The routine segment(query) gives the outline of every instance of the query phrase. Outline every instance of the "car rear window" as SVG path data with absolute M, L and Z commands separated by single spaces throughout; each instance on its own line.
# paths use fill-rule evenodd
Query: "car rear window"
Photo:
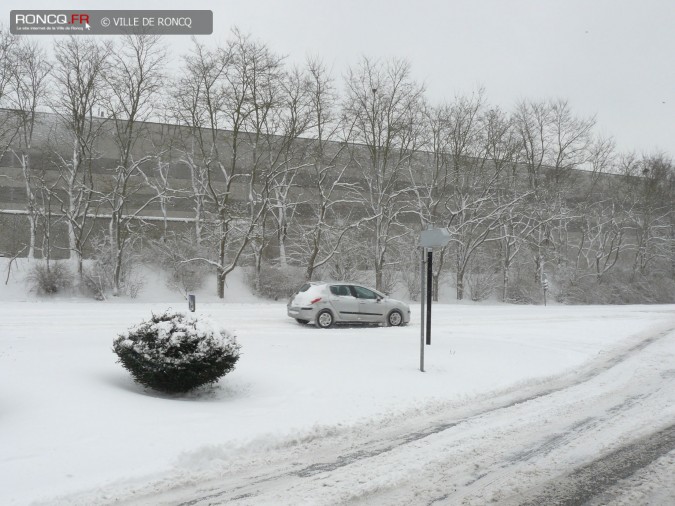
M 292 303 L 294 305 L 305 306 L 309 305 L 311 301 L 319 297 L 323 297 L 326 292 L 326 285 L 315 285 L 307 284 L 308 288 L 300 292 L 293 298 Z
M 303 285 L 302 286 L 298 291 L 298 293 L 304 292 L 308 290 L 312 285 L 308 283 L 307 283 Z

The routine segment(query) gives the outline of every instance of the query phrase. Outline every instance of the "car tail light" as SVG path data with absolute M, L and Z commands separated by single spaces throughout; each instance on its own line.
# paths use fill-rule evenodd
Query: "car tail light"
M 310 304 L 314 304 L 322 300 L 322 299 L 323 298 L 319 297 L 314 299 L 310 302 Z

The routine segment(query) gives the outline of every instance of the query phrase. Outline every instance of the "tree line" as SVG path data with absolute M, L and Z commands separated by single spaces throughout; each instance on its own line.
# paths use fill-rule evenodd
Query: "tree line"
M 196 41 L 171 72 L 165 42 L 157 36 L 129 36 L 112 41 L 86 37 L 57 38 L 49 53 L 35 41 L 0 33 L 0 107 L 6 110 L 0 122 L 0 158 L 10 156 L 18 170 L 15 176 L 25 189 L 25 208 L 29 232 L 24 254 L 32 258 L 39 252 L 49 265 L 55 226 L 67 229 L 68 254 L 79 277 L 85 276 L 84 258 L 96 252 L 110 269 L 110 287 L 115 295 L 124 288 L 125 276 L 138 242 L 144 240 L 149 209 L 160 209 L 160 238 L 153 247 L 178 269 L 201 264 L 217 274 L 217 294 L 222 297 L 227 277 L 237 266 L 249 265 L 258 290 L 266 268 L 293 273 L 293 281 L 361 276 L 384 292 L 402 286 L 415 298 L 419 279 L 417 236 L 429 226 L 448 228 L 452 241 L 435 255 L 434 292 L 450 277 L 458 299 L 481 299 L 495 293 L 503 301 L 535 302 L 545 277 L 551 276 L 560 300 L 583 301 L 582 292 L 609 290 L 616 301 L 633 286 L 675 280 L 675 169 L 671 158 L 665 153 L 619 153 L 612 139 L 597 134 L 595 117 L 579 117 L 563 99 L 522 100 L 510 112 L 489 103 L 483 88 L 437 104 L 426 98 L 424 85 L 413 79 L 410 62 L 400 59 L 379 60 L 363 57 L 338 79 L 318 57 L 309 58 L 303 66 L 291 66 L 269 46 L 235 29 L 223 46 L 207 46 Z M 179 201 L 188 203 L 190 228 L 178 233 L 170 227 L 171 208 Z M 39 134 L 41 112 L 50 112 L 55 124 L 46 136 Z M 114 163 L 102 177 L 95 170 L 113 152 Z M 48 153 L 49 163 L 34 163 L 35 152 Z M 93 224 L 105 216 L 104 230 Z M 673 284 L 660 287 L 672 296 Z M 188 177 L 176 178 L 179 169 Z

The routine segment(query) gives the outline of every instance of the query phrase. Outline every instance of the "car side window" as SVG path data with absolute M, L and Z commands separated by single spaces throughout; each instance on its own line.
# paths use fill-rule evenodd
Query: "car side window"
M 362 299 L 377 299 L 378 297 L 376 293 L 368 289 L 358 286 L 354 286 L 352 287 L 356 293 L 356 297 Z
M 330 290 L 333 295 L 342 296 L 352 296 L 352 295 L 348 287 L 344 285 L 335 285 L 337 286 L 332 286 L 331 285 Z

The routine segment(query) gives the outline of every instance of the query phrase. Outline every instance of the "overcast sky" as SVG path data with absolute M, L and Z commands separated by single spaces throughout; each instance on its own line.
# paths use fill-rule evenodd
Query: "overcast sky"
M 403 57 L 411 62 L 415 78 L 425 83 L 429 100 L 439 102 L 484 86 L 490 103 L 509 110 L 521 99 L 567 98 L 576 114 L 584 116 L 596 115 L 600 133 L 613 136 L 621 149 L 649 153 L 661 150 L 675 157 L 675 0 L 358 0 L 188 0 L 142 0 L 92 1 L 4 0 L 3 24 L 8 25 L 10 9 L 211 9 L 214 14 L 214 35 L 203 39 L 223 42 L 234 25 L 264 42 L 294 63 L 303 61 L 307 55 L 320 55 L 338 78 L 363 55 L 376 58 Z M 190 37 L 166 37 L 175 55 L 187 49 Z

